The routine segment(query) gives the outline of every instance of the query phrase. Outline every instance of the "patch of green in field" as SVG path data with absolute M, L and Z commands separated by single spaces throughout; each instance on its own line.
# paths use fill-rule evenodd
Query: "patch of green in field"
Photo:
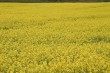
M 0 3 L 0 73 L 109 73 L 110 71 L 110 3 L 26 3 Z

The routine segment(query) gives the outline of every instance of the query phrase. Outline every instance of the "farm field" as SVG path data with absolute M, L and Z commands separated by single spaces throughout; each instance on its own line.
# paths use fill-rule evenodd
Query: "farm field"
M 0 3 L 0 73 L 110 73 L 110 4 L 109 2 L 107 3 Z

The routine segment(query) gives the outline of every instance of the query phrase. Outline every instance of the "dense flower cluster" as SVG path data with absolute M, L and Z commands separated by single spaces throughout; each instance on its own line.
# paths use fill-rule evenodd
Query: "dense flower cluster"
M 0 73 L 109 73 L 110 71 L 110 3 L 61 3 L 63 4 L 57 3 L 59 4 L 53 3 L 40 3 L 42 4 L 36 3 L 27 3 L 29 4 L 21 3 L 0 3 Z

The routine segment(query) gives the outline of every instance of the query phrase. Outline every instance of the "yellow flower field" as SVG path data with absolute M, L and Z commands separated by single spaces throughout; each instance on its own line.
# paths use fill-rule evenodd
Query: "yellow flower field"
M 0 73 L 110 73 L 110 3 L 0 3 Z

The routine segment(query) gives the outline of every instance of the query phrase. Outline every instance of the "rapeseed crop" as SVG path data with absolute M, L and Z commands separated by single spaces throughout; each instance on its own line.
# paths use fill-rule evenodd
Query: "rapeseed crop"
M 0 73 L 110 73 L 110 3 L 26 3 L 0 3 Z

